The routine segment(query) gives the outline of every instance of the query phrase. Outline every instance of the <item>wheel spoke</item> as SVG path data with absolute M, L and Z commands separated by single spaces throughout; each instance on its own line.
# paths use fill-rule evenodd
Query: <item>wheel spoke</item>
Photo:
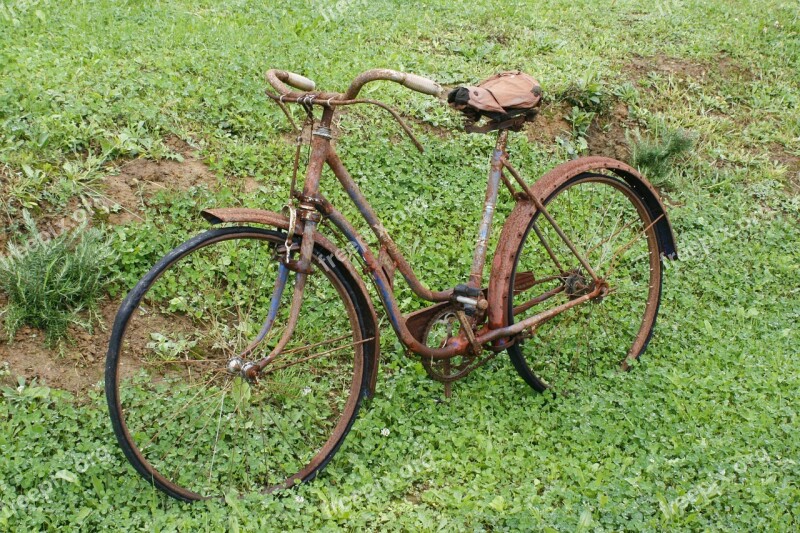
M 304 357 L 294 361 L 277 366 L 268 366 L 262 373 L 262 375 L 272 373 L 298 364 L 329 355 L 336 352 L 355 347 L 373 340 L 375 339 L 372 337 L 367 339 L 347 344 L 312 355 Z

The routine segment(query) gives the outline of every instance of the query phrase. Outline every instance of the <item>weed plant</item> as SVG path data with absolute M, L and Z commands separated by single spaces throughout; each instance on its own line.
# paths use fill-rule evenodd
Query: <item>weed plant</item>
M 0 258 L 0 287 L 8 296 L 8 302 L 3 312 L 5 329 L 11 339 L 23 324 L 45 331 L 47 344 L 54 345 L 66 337 L 69 325 L 74 324 L 90 329 L 98 314 L 98 300 L 104 293 L 104 288 L 110 280 L 107 274 L 109 264 L 116 258 L 101 230 L 83 225 L 50 239 L 41 234 L 29 213 L 25 212 L 24 217 L 28 241 L 23 244 L 9 243 L 7 256 Z
M 558 99 L 565 101 L 571 105 L 587 112 L 602 113 L 608 110 L 610 103 L 609 92 L 603 82 L 594 74 L 591 74 L 571 83 L 563 90 L 558 95 Z
M 683 155 L 690 151 L 694 145 L 694 137 L 689 133 L 683 130 L 665 130 L 652 137 L 644 137 L 637 131 L 629 141 L 631 152 L 631 158 L 633 165 L 643 171 L 651 182 L 658 186 L 671 186 L 670 176 L 674 168 L 675 162 Z

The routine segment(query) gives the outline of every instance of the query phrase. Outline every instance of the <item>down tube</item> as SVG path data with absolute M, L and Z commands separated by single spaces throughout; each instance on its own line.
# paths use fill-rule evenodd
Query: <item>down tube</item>
M 386 249 L 391 258 L 396 262 L 398 271 L 400 272 L 411 289 L 416 295 L 428 301 L 435 302 L 448 301 L 452 294 L 452 289 L 443 291 L 432 291 L 417 278 L 412 268 L 379 220 L 376 214 L 356 183 L 349 174 L 341 161 L 332 149 L 327 155 L 327 163 L 349 196 L 352 201 L 379 241 Z
M 321 206 L 323 214 L 342 232 L 364 261 L 386 310 L 393 328 L 401 342 L 412 351 L 423 356 L 435 358 L 446 358 L 466 353 L 469 346 L 467 343 L 451 345 L 445 348 L 431 348 L 420 343 L 411 333 L 406 326 L 396 300 L 379 262 L 358 233 L 339 211 L 332 207 L 327 201 L 323 201 Z
M 329 203 L 325 201 L 322 206 L 323 213 L 344 235 L 350 244 L 364 261 L 384 304 L 391 323 L 397 334 L 402 336 L 403 325 L 401 323 L 401 313 L 398 307 L 392 291 L 389 288 L 389 284 L 382 271 L 380 263 L 355 229 L 344 216 Z

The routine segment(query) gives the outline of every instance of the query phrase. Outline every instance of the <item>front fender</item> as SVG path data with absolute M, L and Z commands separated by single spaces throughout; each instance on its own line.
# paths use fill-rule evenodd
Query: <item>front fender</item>
M 316 231 L 314 237 L 316 245 L 322 248 L 344 268 L 349 282 L 357 288 L 356 303 L 360 309 L 365 310 L 367 335 L 375 338 L 372 342 L 364 344 L 369 378 L 367 396 L 371 398 L 375 391 L 379 361 L 380 347 L 378 321 L 373 304 L 362 278 L 348 259 L 332 242 Z M 289 221 L 287 217 L 278 213 L 256 209 L 240 208 L 205 209 L 200 214 L 212 224 L 231 223 L 242 223 L 263 225 L 283 230 L 289 230 Z M 295 228 L 295 234 L 302 235 L 302 221 L 297 221 Z
M 610 171 L 626 182 L 640 197 L 650 212 L 650 216 L 654 219 L 662 216 L 654 227 L 658 242 L 661 258 L 677 259 L 677 248 L 670 221 L 667 216 L 665 208 L 653 186 L 633 168 L 619 161 L 605 157 L 594 156 L 577 159 L 557 166 L 537 180 L 529 189 L 543 204 L 562 183 L 583 173 Z M 530 199 L 518 202 L 504 224 L 493 259 L 492 270 L 488 293 L 490 325 L 493 329 L 507 325 L 507 300 L 510 280 L 517 249 L 521 244 L 530 220 L 536 213 L 535 205 Z

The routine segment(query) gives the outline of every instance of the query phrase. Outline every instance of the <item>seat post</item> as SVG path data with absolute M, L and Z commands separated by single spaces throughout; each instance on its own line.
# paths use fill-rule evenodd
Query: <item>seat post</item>
M 483 271 L 486 257 L 488 240 L 490 235 L 493 217 L 495 210 L 503 168 L 503 161 L 506 155 L 506 146 L 508 134 L 508 129 L 501 129 L 498 133 L 496 144 L 490 162 L 490 169 L 489 173 L 482 218 L 480 223 L 468 285 L 472 289 L 480 289 L 482 285 Z

